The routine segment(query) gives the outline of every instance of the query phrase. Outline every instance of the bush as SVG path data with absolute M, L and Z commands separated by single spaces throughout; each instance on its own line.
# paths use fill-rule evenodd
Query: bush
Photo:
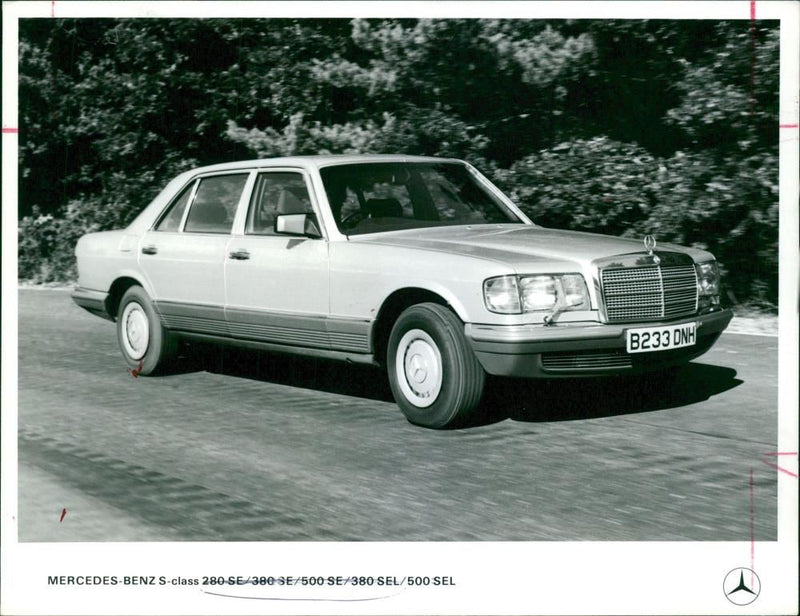
M 53 272 L 50 263 L 51 256 L 58 246 L 58 242 L 60 221 L 56 220 L 51 214 L 42 215 L 38 208 L 34 208 L 33 215 L 24 217 L 20 222 L 18 229 L 18 274 L 20 279 L 36 282 L 48 282 L 56 280 L 58 276 Z
M 658 161 L 649 153 L 635 144 L 621 143 L 604 136 L 586 140 L 578 139 L 562 143 L 552 148 L 524 158 L 513 165 L 509 171 L 497 171 L 498 182 L 507 190 L 510 197 L 534 220 L 542 225 L 616 235 L 630 234 L 638 229 L 638 223 L 647 219 L 657 200 L 654 184 L 658 171 Z
M 78 199 L 68 203 L 65 209 L 59 216 L 43 215 L 36 208 L 31 216 L 26 216 L 20 221 L 18 229 L 18 279 L 37 283 L 64 282 L 77 280 L 76 262 L 74 252 L 75 246 L 79 238 L 86 233 L 119 226 L 109 219 L 114 219 L 111 208 L 101 206 L 96 199 Z
M 508 170 L 497 170 L 496 180 L 533 220 L 545 226 L 627 236 L 642 236 L 652 232 L 660 243 L 672 242 L 710 250 L 718 259 L 725 275 L 729 299 L 735 303 L 745 301 L 767 307 L 777 304 L 778 284 L 778 158 L 769 152 L 718 159 L 708 152 L 678 153 L 667 159 L 654 157 L 635 145 L 616 142 L 605 137 L 570 141 L 518 161 Z

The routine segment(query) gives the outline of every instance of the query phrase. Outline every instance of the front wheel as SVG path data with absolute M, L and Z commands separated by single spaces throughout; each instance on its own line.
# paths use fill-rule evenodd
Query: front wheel
M 485 382 L 485 374 L 463 334 L 464 325 L 448 308 L 432 303 L 424 303 L 407 308 L 397 320 L 390 335 L 387 356 L 389 382 L 395 399 L 410 423 L 432 428 L 450 427 L 463 422 L 479 404 Z
M 132 286 L 125 293 L 120 301 L 117 319 L 117 334 L 122 355 L 130 368 L 136 370 L 136 374 L 148 375 L 163 371 L 175 352 L 177 344 L 173 336 L 163 327 L 147 293 L 140 286 Z

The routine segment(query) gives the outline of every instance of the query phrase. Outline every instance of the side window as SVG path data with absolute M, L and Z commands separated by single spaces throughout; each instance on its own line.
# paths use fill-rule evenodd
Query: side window
M 195 181 L 186 186 L 184 189 L 168 208 L 155 228 L 158 231 L 178 232 L 179 228 L 185 209 L 189 201 Z
M 248 177 L 247 173 L 207 177 L 202 179 L 188 215 L 184 229 L 185 232 L 225 233 L 230 232 L 238 203 Z
M 274 225 L 277 214 L 314 213 L 303 176 L 299 173 L 287 172 L 261 173 L 257 179 L 248 212 L 245 230 L 245 234 L 266 235 L 274 235 Z

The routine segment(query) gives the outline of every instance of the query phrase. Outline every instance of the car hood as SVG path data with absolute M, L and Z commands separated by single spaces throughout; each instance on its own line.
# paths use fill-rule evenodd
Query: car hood
M 620 255 L 646 252 L 642 239 L 620 238 L 590 233 L 550 229 L 532 225 L 481 225 L 475 226 L 439 227 L 351 237 L 351 241 L 365 242 L 439 252 L 453 253 L 502 262 L 514 266 L 539 262 L 570 262 L 587 266 L 593 261 Z M 668 244 L 658 244 L 656 252 L 670 251 L 688 254 L 696 261 L 710 259 L 711 255 L 705 251 Z

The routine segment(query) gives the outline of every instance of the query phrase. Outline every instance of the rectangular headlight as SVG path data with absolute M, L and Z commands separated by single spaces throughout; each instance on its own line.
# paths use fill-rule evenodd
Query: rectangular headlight
M 514 314 L 576 310 L 590 310 L 590 303 L 588 290 L 582 274 L 557 274 L 555 275 L 542 275 L 502 276 L 486 280 L 483 285 L 485 305 L 489 311 L 504 314 Z
M 519 284 L 522 306 L 522 312 L 531 312 L 548 310 L 552 310 L 555 306 L 558 300 L 558 295 L 555 278 L 551 276 L 522 276 L 519 280 Z

